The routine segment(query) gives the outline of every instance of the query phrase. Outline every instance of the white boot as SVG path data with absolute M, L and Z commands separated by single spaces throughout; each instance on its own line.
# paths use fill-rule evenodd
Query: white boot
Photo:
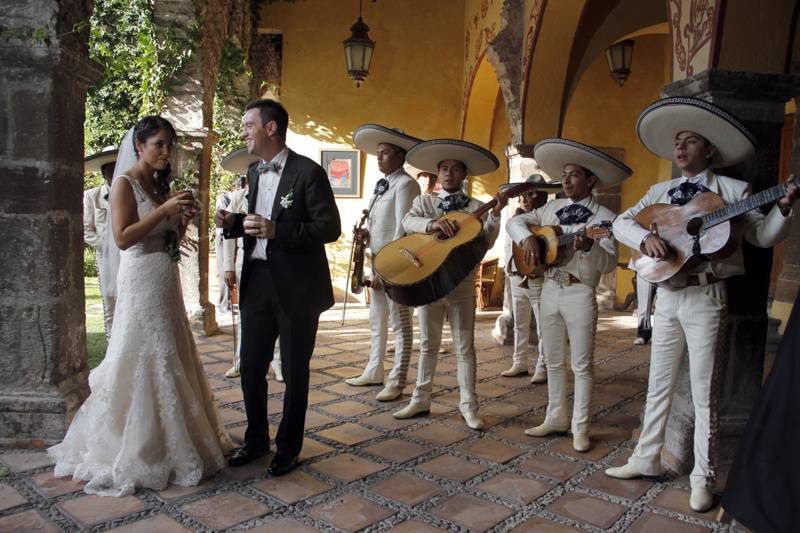
M 284 382 L 284 378 L 282 373 L 282 369 L 281 362 L 279 356 L 273 359 L 271 363 L 271 367 L 275 375 L 275 379 L 279 382 Z
M 547 381 L 547 374 L 545 370 L 541 370 L 537 369 L 531 378 L 529 382 L 535 384 L 546 383 Z
M 372 386 L 381 385 L 384 383 L 381 381 L 376 381 L 368 378 L 362 375 L 357 377 L 345 379 L 345 383 L 352 386 Z
M 430 405 L 418 402 L 412 400 L 406 407 L 393 413 L 393 417 L 397 419 L 406 419 L 430 414 Z
M 573 435 L 573 446 L 574 450 L 582 453 L 590 450 L 591 446 L 591 441 L 586 433 L 577 433 Z
M 401 396 L 403 391 L 403 387 L 390 384 L 382 389 L 376 396 L 376 400 L 381 401 L 392 401 L 397 399 Z
M 238 369 L 234 366 L 225 372 L 225 377 L 230 378 L 236 378 L 240 377 L 240 373 Z
M 692 510 L 696 512 L 707 512 L 713 505 L 713 494 L 709 488 L 705 487 L 696 487 L 691 489 L 691 493 L 689 501 L 689 505 Z
M 618 467 L 612 467 L 605 470 L 605 474 L 616 479 L 633 479 L 648 476 L 658 476 L 663 475 L 663 472 L 652 474 L 646 474 L 629 464 L 626 464 Z
M 512 367 L 507 370 L 501 372 L 501 376 L 508 377 L 513 377 L 521 375 L 526 375 L 529 371 L 527 365 L 522 364 L 518 364 L 514 363 Z
M 544 421 L 541 425 L 526 429 L 524 432 L 527 435 L 537 437 L 542 437 L 556 433 L 566 433 L 568 429 L 567 427 L 562 428 L 553 426 Z
M 484 427 L 484 423 L 481 417 L 475 412 L 463 412 L 462 415 L 466 423 L 469 428 L 475 430 L 479 430 Z

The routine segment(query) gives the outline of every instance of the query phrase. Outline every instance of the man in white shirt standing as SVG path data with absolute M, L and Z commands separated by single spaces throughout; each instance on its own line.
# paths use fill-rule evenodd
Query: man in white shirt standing
M 792 185 L 766 216 L 755 208 L 731 220 L 731 240 L 736 246 L 732 254 L 711 260 L 694 257 L 689 266 L 658 286 L 658 300 L 653 325 L 650 370 L 644 416 L 639 441 L 627 464 L 605 470 L 608 476 L 623 479 L 662 474 L 661 457 L 667 420 L 676 379 L 684 354 L 688 348 L 690 382 L 695 416 L 694 443 L 694 467 L 690 475 L 691 495 L 688 503 L 694 511 L 702 512 L 712 508 L 715 477 L 717 426 L 717 387 L 721 349 L 727 325 L 727 295 L 725 278 L 746 273 L 740 243 L 742 238 L 759 247 L 772 247 L 788 235 L 792 205 L 798 198 L 798 187 Z M 614 232 L 621 242 L 643 254 L 636 262 L 637 272 L 672 255 L 672 244 L 661 238 L 657 228 L 643 228 L 635 218 L 644 209 L 655 204 L 683 206 L 705 192 L 716 193 L 727 205 L 751 197 L 751 188 L 747 182 L 716 174 L 712 169 L 732 166 L 748 159 L 755 153 L 755 138 L 746 126 L 725 110 L 700 99 L 684 97 L 672 97 L 657 101 L 643 111 L 637 122 L 637 132 L 643 145 L 660 157 L 671 159 L 682 172 L 682 177 L 654 185 L 638 203 L 623 213 L 614 223 Z
M 372 258 L 386 245 L 403 236 L 402 220 L 411 207 L 413 200 L 420 195 L 420 186 L 404 169 L 406 152 L 421 141 L 400 131 L 373 124 L 366 124 L 356 129 L 353 134 L 354 143 L 361 150 L 377 157 L 379 170 L 386 176 L 378 181 L 368 208 L 367 227 L 364 231 Z M 391 401 L 401 396 L 406 383 L 413 342 L 412 310 L 389 299 L 378 277 L 373 275 L 371 285 L 370 316 L 371 344 L 370 357 L 366 367 L 360 376 L 348 379 L 346 383 L 353 386 L 381 385 L 384 380 L 383 358 L 386 352 L 389 319 L 395 336 L 394 364 L 385 386 L 375 398 L 380 401 Z
M 589 421 L 592 386 L 594 344 L 598 314 L 595 290 L 602 274 L 612 271 L 616 266 L 618 253 L 612 237 L 596 241 L 582 233 L 586 228 L 613 221 L 616 214 L 598 203 L 592 193 L 595 187 L 612 187 L 624 181 L 633 172 L 626 165 L 592 147 L 566 139 L 554 138 L 541 141 L 535 146 L 534 157 L 541 168 L 550 176 L 559 175 L 566 198 L 552 200 L 540 208 L 513 218 L 507 224 L 507 232 L 522 247 L 533 264 L 539 263 L 539 242 L 527 226 L 559 226 L 565 235 L 572 239 L 572 243 L 565 243 L 563 258 L 547 269 L 541 295 L 540 319 L 546 360 L 549 401 L 545 420 L 541 425 L 525 430 L 526 434 L 539 437 L 553 433 L 566 432 L 569 427 L 567 404 L 567 380 L 565 368 L 566 348 L 565 332 L 569 339 L 571 362 L 575 385 L 571 427 L 573 435 L 573 448 L 580 453 L 591 449 Z
M 106 339 L 109 339 L 112 327 L 115 301 L 114 296 L 103 294 L 102 266 L 104 261 L 104 246 L 107 235 L 107 225 L 108 197 L 118 152 L 114 146 L 108 146 L 101 151 L 90 156 L 85 159 L 84 168 L 85 172 L 99 172 L 103 175 L 104 181 L 102 185 L 86 190 L 83 199 L 83 222 L 85 243 L 94 248 L 96 256 L 96 263 L 103 304 L 104 324 Z

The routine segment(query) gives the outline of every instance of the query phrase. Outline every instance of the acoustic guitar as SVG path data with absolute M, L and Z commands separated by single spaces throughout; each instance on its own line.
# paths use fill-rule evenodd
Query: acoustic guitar
M 538 258 L 540 263 L 535 267 L 527 261 L 524 250 L 516 243 L 512 243 L 512 257 L 518 273 L 523 276 L 540 276 L 551 266 L 557 264 L 561 261 L 568 246 L 571 246 L 578 235 L 584 235 L 592 239 L 606 238 L 611 236 L 612 223 L 607 220 L 596 225 L 590 226 L 576 232 L 564 234 L 560 225 L 544 226 L 529 225 L 528 228 L 535 238 L 539 246 Z
M 666 258 L 659 260 L 644 255 L 636 261 L 637 274 L 649 282 L 656 283 L 667 281 L 681 272 L 696 267 L 700 262 L 727 257 L 736 249 L 737 243 L 731 239 L 731 219 L 742 214 L 774 201 L 784 196 L 791 182 L 785 182 L 748 197 L 732 204 L 728 204 L 718 195 L 712 192 L 701 193 L 682 206 L 666 204 L 653 204 L 641 210 L 634 220 L 644 228 L 653 231 L 669 245 L 669 252 Z
M 451 238 L 444 238 L 440 232 L 418 233 L 407 235 L 384 246 L 373 259 L 373 268 L 382 281 L 388 297 L 402 305 L 415 306 L 426 305 L 445 296 L 458 286 L 479 263 L 489 248 L 487 241 L 480 236 L 483 224 L 480 218 L 496 205 L 496 199 L 492 199 L 472 213 L 453 211 L 442 216 L 456 223 L 458 227 L 457 233 Z M 521 183 L 505 190 L 507 197 L 514 197 L 534 188 L 535 184 Z

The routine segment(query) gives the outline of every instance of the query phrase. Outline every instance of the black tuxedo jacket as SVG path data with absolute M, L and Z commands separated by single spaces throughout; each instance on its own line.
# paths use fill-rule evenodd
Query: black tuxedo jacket
M 276 237 L 270 240 L 267 247 L 267 261 L 279 300 L 285 312 L 290 316 L 316 315 L 333 306 L 334 301 L 330 275 L 324 244 L 338 240 L 341 233 L 341 221 L 328 178 L 323 168 L 308 158 L 289 150 L 284 168 L 278 185 L 270 219 L 276 223 Z M 243 228 L 244 214 L 235 214 L 235 221 L 232 228 L 223 232 L 225 238 L 243 237 L 244 258 L 241 277 L 241 306 L 248 305 L 249 292 L 258 293 L 258 289 L 249 290 L 248 285 L 249 274 L 252 267 L 251 257 L 257 238 L 245 235 Z M 252 165 L 248 173 L 249 188 L 248 201 L 248 213 L 254 213 L 259 187 L 259 174 L 256 165 Z M 286 208 L 281 205 L 281 199 L 291 194 L 292 204 Z

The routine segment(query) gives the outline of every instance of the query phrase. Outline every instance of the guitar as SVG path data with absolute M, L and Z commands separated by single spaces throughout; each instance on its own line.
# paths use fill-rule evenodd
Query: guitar
M 480 218 L 496 205 L 496 199 L 492 199 L 472 213 L 451 212 L 442 216 L 458 224 L 458 232 L 452 238 L 443 238 L 440 232 L 410 234 L 390 243 L 383 247 L 373 260 L 374 270 L 381 279 L 388 297 L 401 304 L 411 306 L 426 305 L 448 295 L 477 266 L 489 248 L 488 243 L 480 234 L 483 224 Z M 514 197 L 534 188 L 535 184 L 521 183 L 505 190 L 507 197 Z
M 518 273 L 524 276 L 541 276 L 551 266 L 560 262 L 567 247 L 572 245 L 577 235 L 585 235 L 592 239 L 606 238 L 611 236 L 612 223 L 607 220 L 596 225 L 586 227 L 574 233 L 563 234 L 563 229 L 559 225 L 545 226 L 528 225 L 528 229 L 535 236 L 539 247 L 539 264 L 535 267 L 526 261 L 524 250 L 516 243 L 512 243 L 512 257 Z
M 704 261 L 722 258 L 729 255 L 736 249 L 737 243 L 731 240 L 731 219 L 768 203 L 773 202 L 784 196 L 791 182 L 787 181 L 729 205 L 718 195 L 712 192 L 701 193 L 682 206 L 666 204 L 653 204 L 641 210 L 635 217 L 635 221 L 646 229 L 651 229 L 661 238 L 668 243 L 669 253 L 666 258 L 659 260 L 643 255 L 636 263 L 637 275 L 652 283 L 659 283 L 670 279 L 682 271 L 690 269 Z

